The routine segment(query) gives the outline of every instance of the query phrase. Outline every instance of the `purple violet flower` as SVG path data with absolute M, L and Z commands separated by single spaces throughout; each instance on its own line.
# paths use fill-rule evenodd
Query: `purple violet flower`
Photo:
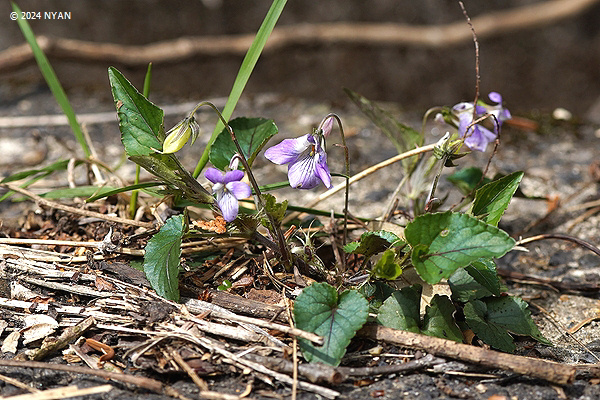
M 460 137 L 466 137 L 464 142 L 466 146 L 473 150 L 484 152 L 488 144 L 496 139 L 497 133 L 490 130 L 479 124 L 473 124 L 474 119 L 473 110 L 473 103 L 469 102 L 461 102 L 452 107 L 452 112 L 458 120 L 457 123 L 458 132 Z M 510 111 L 502 107 L 502 96 L 496 92 L 491 92 L 489 95 L 490 100 L 499 104 L 493 105 L 489 105 L 484 103 L 475 105 L 476 114 L 475 119 L 489 113 L 495 117 L 494 124 L 502 125 L 503 121 L 511 118 Z
M 327 163 L 327 155 L 325 151 L 325 136 L 329 134 L 333 125 L 333 118 L 331 123 L 327 120 L 322 124 L 323 128 L 314 134 L 307 134 L 294 139 L 285 139 L 280 143 L 271 147 L 265 151 L 265 157 L 274 163 L 279 165 L 288 164 L 288 179 L 290 184 L 293 188 L 306 189 L 311 189 L 317 187 L 321 180 L 327 188 L 332 188 L 330 172 Z
M 212 190 L 215 195 L 218 206 L 225 220 L 229 222 L 233 221 L 237 216 L 239 209 L 238 200 L 249 197 L 252 194 L 249 185 L 241 181 L 245 173 L 240 170 L 234 170 L 224 173 L 215 168 L 208 168 L 205 173 L 205 177 L 214 184 Z

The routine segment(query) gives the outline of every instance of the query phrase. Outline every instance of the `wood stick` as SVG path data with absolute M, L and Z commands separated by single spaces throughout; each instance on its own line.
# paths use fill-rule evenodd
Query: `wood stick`
M 291 25 L 275 28 L 266 44 L 263 53 L 270 53 L 292 46 L 329 46 L 342 44 L 392 46 L 416 46 L 434 48 L 446 47 L 465 43 L 471 39 L 471 34 L 462 20 L 442 25 L 423 26 L 389 23 L 332 23 Z M 124 64 L 130 66 L 145 66 L 149 62 L 156 64 L 180 61 L 200 55 L 207 56 L 243 56 L 254 39 L 254 33 L 223 36 L 189 37 L 137 46 L 93 42 L 42 36 L 37 37 L 38 43 L 48 57 L 85 61 L 95 61 Z M 543 26 L 578 14 L 598 3 L 598 0 L 552 0 L 506 10 L 492 12 L 473 18 L 472 23 L 477 29 L 480 40 L 491 37 L 496 37 L 506 33 Z M 0 53 L 0 72 L 15 70 L 34 60 L 30 46 L 26 43 L 8 48 Z
M 364 327 L 358 332 L 359 336 L 376 340 L 380 340 L 402 346 L 419 349 L 433 354 L 456 359 L 490 367 L 508 370 L 520 374 L 545 380 L 549 382 L 561 385 L 571 383 L 575 380 L 576 367 L 545 360 L 519 356 L 459 343 L 444 339 L 417 334 L 406 331 L 392 329 L 377 325 L 369 325 Z

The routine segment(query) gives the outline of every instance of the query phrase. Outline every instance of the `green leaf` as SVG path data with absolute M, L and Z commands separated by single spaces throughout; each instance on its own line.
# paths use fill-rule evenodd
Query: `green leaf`
M 86 199 L 86 202 L 92 202 L 102 198 L 107 197 L 118 194 L 124 192 L 135 190 L 144 189 L 161 185 L 163 183 L 157 182 L 144 182 L 146 183 L 141 183 L 130 185 L 124 187 L 118 188 L 114 188 L 113 190 L 109 190 L 94 194 L 93 196 Z
M 351 339 L 367 320 L 368 312 L 368 302 L 361 294 L 354 290 L 348 290 L 339 295 L 334 287 L 326 283 L 316 283 L 303 290 L 294 303 L 294 317 L 297 328 L 320 335 L 324 338 L 324 345 L 316 346 L 304 339 L 299 339 L 299 346 L 306 360 L 310 362 L 321 362 L 335 367 L 339 364 Z
M 423 321 L 421 333 L 427 335 L 452 340 L 458 342 L 463 342 L 462 332 L 457 325 L 454 319 L 454 314 L 456 310 L 452 302 L 447 296 L 443 296 L 436 294 L 432 299 L 429 306 L 427 306 Z
M 276 134 L 278 130 L 273 120 L 269 120 L 262 118 L 249 118 L 241 117 L 230 121 L 229 124 L 233 130 L 250 167 L 260 151 L 272 136 Z M 209 157 L 210 162 L 218 169 L 223 170 L 228 167 L 231 159 L 238 151 L 234 143 L 228 130 L 224 128 L 219 134 L 211 147 Z
M 68 166 L 69 160 L 59 160 L 45 167 L 38 169 L 32 169 L 18 172 L 4 178 L 0 182 L 1 183 L 7 183 L 24 179 L 33 175 L 44 174 L 53 172 L 61 170 L 66 170 Z M 76 161 L 75 166 L 80 165 L 83 161 Z
M 403 242 L 398 236 L 391 232 L 383 230 L 378 231 L 371 231 L 363 233 L 359 241 L 350 243 L 345 246 L 344 249 L 347 253 L 362 254 L 368 258 L 387 249 L 393 245 L 397 246 Z
M 463 269 L 459 269 L 447 280 L 452 291 L 452 297 L 456 300 L 463 302 L 490 296 L 500 296 L 502 292 L 506 289 L 497 273 L 496 266 L 492 260 L 478 260 Z
M 286 4 L 287 0 L 274 0 L 264 19 L 247 53 L 243 60 L 228 98 L 222 113 L 223 118 L 227 121 L 231 116 L 257 62 L 260 55 Z M 200 173 L 205 166 L 209 158 L 209 153 L 213 143 L 218 133 L 224 127 L 223 123 L 219 120 L 216 125 L 212 135 L 194 171 L 193 176 L 198 177 Z
M 465 321 L 478 337 L 491 346 L 497 349 L 508 352 L 513 352 L 515 348 L 512 337 L 509 332 L 519 335 L 529 336 L 544 344 L 551 345 L 551 342 L 546 339 L 541 333 L 531 318 L 530 313 L 527 308 L 527 303 L 517 297 L 503 296 L 471 301 L 465 305 L 464 309 Z
M 405 229 L 406 240 L 412 246 L 412 262 L 420 276 L 427 282 L 431 284 L 436 284 L 442 279 L 450 277 L 458 268 L 464 267 L 481 258 L 501 257 L 514 247 L 515 241 L 504 232 L 469 215 L 451 212 L 440 213 L 421 215 L 408 224 Z
M 478 189 L 475 194 L 475 198 L 470 213 L 481 218 L 485 222 L 491 225 L 497 226 L 499 221 L 504 213 L 517 189 L 524 174 L 521 170 L 487 184 Z
M 405 287 L 392 293 L 379 309 L 377 320 L 381 324 L 390 328 L 404 330 L 447 339 L 462 342 L 462 335 L 461 331 L 454 321 L 453 315 L 456 310 L 450 299 L 446 296 L 435 295 L 432 299 L 430 305 L 426 307 L 426 311 L 423 321 L 420 320 L 421 285 L 414 285 L 409 287 Z
M 466 269 L 460 268 L 453 273 L 448 279 L 449 286 L 452 292 L 452 298 L 461 302 L 465 302 L 494 295 L 493 293 L 479 283 L 468 273 Z
M 377 262 L 373 268 L 373 273 L 375 277 L 382 279 L 393 280 L 398 278 L 402 273 L 402 269 L 400 265 L 395 261 L 396 254 L 394 250 L 389 249 L 384 252 L 382 256 Z
M 184 218 L 182 214 L 169 218 L 159 232 L 151 238 L 145 248 L 144 265 L 144 271 L 153 289 L 161 296 L 167 299 L 175 301 L 179 301 L 179 282 L 178 280 L 182 238 L 184 227 Z
M 382 109 L 376 104 L 367 99 L 361 95 L 349 89 L 344 89 L 345 92 L 366 116 L 370 118 L 377 127 L 379 127 L 395 146 L 399 154 L 405 152 L 423 144 L 424 137 L 419 132 L 412 128 L 399 122 L 388 112 Z M 416 158 L 411 158 L 403 161 L 403 165 L 407 168 L 415 162 Z
M 117 111 L 122 142 L 128 156 L 142 156 L 149 155 L 155 152 L 155 149 L 162 149 L 162 143 L 165 139 L 163 121 L 163 111 L 144 97 L 116 68 L 110 67 L 108 71 L 111 88 Z
M 380 308 L 377 318 L 377 322 L 384 326 L 394 329 L 404 330 L 416 333 L 420 333 L 420 311 L 421 293 L 422 287 L 419 285 L 414 285 L 409 287 L 405 287 L 399 290 L 394 291 L 384 302 Z
M 479 260 L 466 267 L 465 269 L 475 280 L 477 282 L 491 292 L 494 296 L 500 296 L 502 292 L 506 290 L 506 288 L 498 276 L 495 262 L 492 260 Z
M 482 182 L 483 171 L 477 167 L 467 167 L 469 168 L 464 168 L 453 173 L 446 178 L 453 184 L 465 195 L 471 193 L 480 183 L 483 184 L 490 182 L 490 178 L 484 178 Z
M 287 208 L 288 204 L 288 200 L 284 200 L 283 202 L 279 203 L 276 202 L 276 198 L 270 194 L 262 194 L 265 206 L 265 212 L 270 214 L 273 218 L 277 224 L 281 223 L 285 215 Z M 270 219 L 263 215 L 261 222 L 262 224 L 270 229 L 275 229 L 277 228 L 271 227 L 271 223 Z

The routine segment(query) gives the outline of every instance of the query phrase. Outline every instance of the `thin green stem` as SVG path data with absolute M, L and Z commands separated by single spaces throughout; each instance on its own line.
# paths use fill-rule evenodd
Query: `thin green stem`
M 274 0 L 260 28 L 243 61 L 225 106 L 222 114 L 225 120 L 229 120 L 246 85 L 266 42 L 282 12 L 287 0 Z M 226 124 L 221 122 L 218 122 L 196 167 L 193 173 L 194 178 L 198 177 L 200 173 L 206 165 L 208 161 L 211 147 L 219 134 Z
M 340 133 L 342 141 L 342 146 L 344 150 L 345 164 L 345 184 L 344 215 L 344 228 L 342 241 L 342 245 L 346 245 L 347 235 L 347 229 L 349 201 L 350 172 L 349 159 L 349 151 L 347 146 L 344 132 L 342 123 L 340 117 L 334 113 L 330 113 L 323 119 L 320 125 L 319 130 L 328 118 L 334 118 L 336 121 L 340 130 Z M 342 258 L 342 272 L 346 270 L 346 257 L 345 254 Z
M 289 270 L 291 266 L 292 257 L 283 234 L 279 225 L 265 207 L 260 188 L 253 174 L 241 147 L 233 130 L 227 122 L 222 114 L 215 105 L 207 101 L 198 104 L 190 114 L 191 117 L 196 113 L 199 108 L 206 105 L 213 109 L 218 116 L 220 121 L 229 133 L 234 144 L 238 152 L 236 156 L 239 158 L 247 174 L 255 195 L 255 198 L 258 204 L 257 205 L 260 209 L 264 210 L 266 215 L 269 220 L 271 227 L 271 233 L 277 240 L 279 251 L 282 257 L 285 267 Z

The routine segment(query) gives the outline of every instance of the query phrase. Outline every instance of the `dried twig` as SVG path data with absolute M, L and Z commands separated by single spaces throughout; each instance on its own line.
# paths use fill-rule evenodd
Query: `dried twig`
M 509 370 L 519 374 L 530 376 L 558 384 L 565 384 L 574 382 L 576 369 L 570 366 L 545 360 L 513 355 L 464 344 L 444 339 L 417 334 L 411 332 L 391 329 L 382 326 L 368 325 L 361 330 L 358 334 L 363 337 L 367 337 L 376 340 L 380 340 L 399 345 L 419 349 L 434 354 L 470 362 L 481 365 Z
M 65 329 L 59 337 L 55 340 L 43 343 L 41 347 L 32 352 L 28 357 L 32 360 L 37 361 L 41 360 L 54 353 L 67 347 L 70 343 L 74 341 L 95 324 L 95 321 L 93 317 L 88 317 L 76 325 Z
M 154 227 L 154 224 L 149 222 L 144 222 L 121 218 L 79 208 L 68 206 L 45 199 L 30 191 L 22 188 L 17 185 L 10 183 L 5 183 L 0 185 L 9 189 L 10 190 L 20 193 L 34 200 L 40 205 L 64 211 L 70 213 L 83 216 L 99 218 L 106 221 L 120 224 L 136 226 L 150 229 Z

